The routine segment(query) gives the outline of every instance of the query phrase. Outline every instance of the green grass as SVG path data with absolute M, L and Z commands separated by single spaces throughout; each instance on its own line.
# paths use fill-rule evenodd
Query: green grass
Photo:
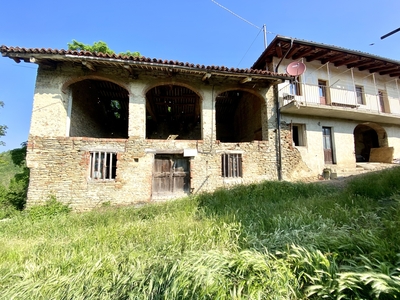
M 33 207 L 8 220 L 0 222 L 0 299 L 322 299 L 398 299 L 400 295 L 400 167 L 356 178 L 343 190 L 329 185 L 279 182 L 265 182 L 257 185 L 241 186 L 161 204 L 153 204 L 138 208 L 129 207 L 121 208 L 105 207 L 91 212 L 74 213 L 51 197 L 45 207 Z

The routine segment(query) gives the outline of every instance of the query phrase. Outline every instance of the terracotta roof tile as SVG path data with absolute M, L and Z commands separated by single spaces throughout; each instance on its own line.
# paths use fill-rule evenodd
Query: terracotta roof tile
M 10 47 L 3 45 L 0 47 L 0 51 L 5 57 L 8 54 L 19 54 L 23 55 L 32 54 L 55 55 L 71 55 L 81 57 L 91 57 L 107 59 L 114 59 L 138 62 L 162 64 L 163 65 L 179 66 L 197 69 L 200 71 L 203 70 L 220 71 L 224 72 L 237 73 L 249 74 L 264 75 L 276 77 L 285 77 L 290 78 L 290 76 L 286 74 L 279 74 L 265 70 L 255 69 L 248 69 L 230 68 L 223 66 L 213 66 L 215 65 L 207 66 L 198 64 L 188 63 L 170 60 L 166 60 L 144 57 L 136 57 L 117 54 L 108 54 L 96 52 L 58 49 L 44 48 L 32 48 Z

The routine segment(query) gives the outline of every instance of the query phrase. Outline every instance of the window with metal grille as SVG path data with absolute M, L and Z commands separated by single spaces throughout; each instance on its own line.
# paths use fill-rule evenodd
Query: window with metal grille
M 242 177 L 242 155 L 240 154 L 234 154 L 230 153 L 228 154 L 222 154 L 221 159 L 222 178 L 223 177 Z
M 105 152 L 97 151 L 90 153 L 90 178 L 94 180 L 111 180 L 115 179 L 116 175 L 117 154 L 112 152 Z

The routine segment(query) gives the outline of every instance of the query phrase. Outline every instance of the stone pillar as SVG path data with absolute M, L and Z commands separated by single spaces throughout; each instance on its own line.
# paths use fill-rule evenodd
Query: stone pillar
M 144 84 L 137 81 L 135 81 L 130 84 L 129 91 L 129 109 L 128 136 L 132 138 L 136 138 L 145 139 L 146 133 L 146 97 L 145 93 Z
M 216 94 L 212 87 L 208 87 L 203 89 L 203 97 L 201 105 L 201 110 L 202 114 L 201 118 L 202 138 L 205 143 L 211 143 L 216 140 L 216 129 L 215 108 L 215 104 Z

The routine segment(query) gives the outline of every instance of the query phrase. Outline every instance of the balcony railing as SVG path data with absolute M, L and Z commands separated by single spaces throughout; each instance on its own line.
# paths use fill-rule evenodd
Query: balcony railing
M 387 94 L 380 92 L 374 94 L 365 92 L 362 87 L 355 88 L 351 90 L 346 89 L 329 87 L 324 85 L 320 85 L 302 84 L 299 83 L 295 84 L 288 84 L 279 90 L 280 106 L 282 107 L 294 101 L 300 105 L 307 106 L 324 106 L 339 107 L 347 109 L 355 110 L 355 109 L 367 112 L 400 115 L 400 107 L 399 105 L 392 107 Z M 390 98 L 391 101 L 396 100 L 400 103 L 400 99 L 396 97 L 396 99 Z

